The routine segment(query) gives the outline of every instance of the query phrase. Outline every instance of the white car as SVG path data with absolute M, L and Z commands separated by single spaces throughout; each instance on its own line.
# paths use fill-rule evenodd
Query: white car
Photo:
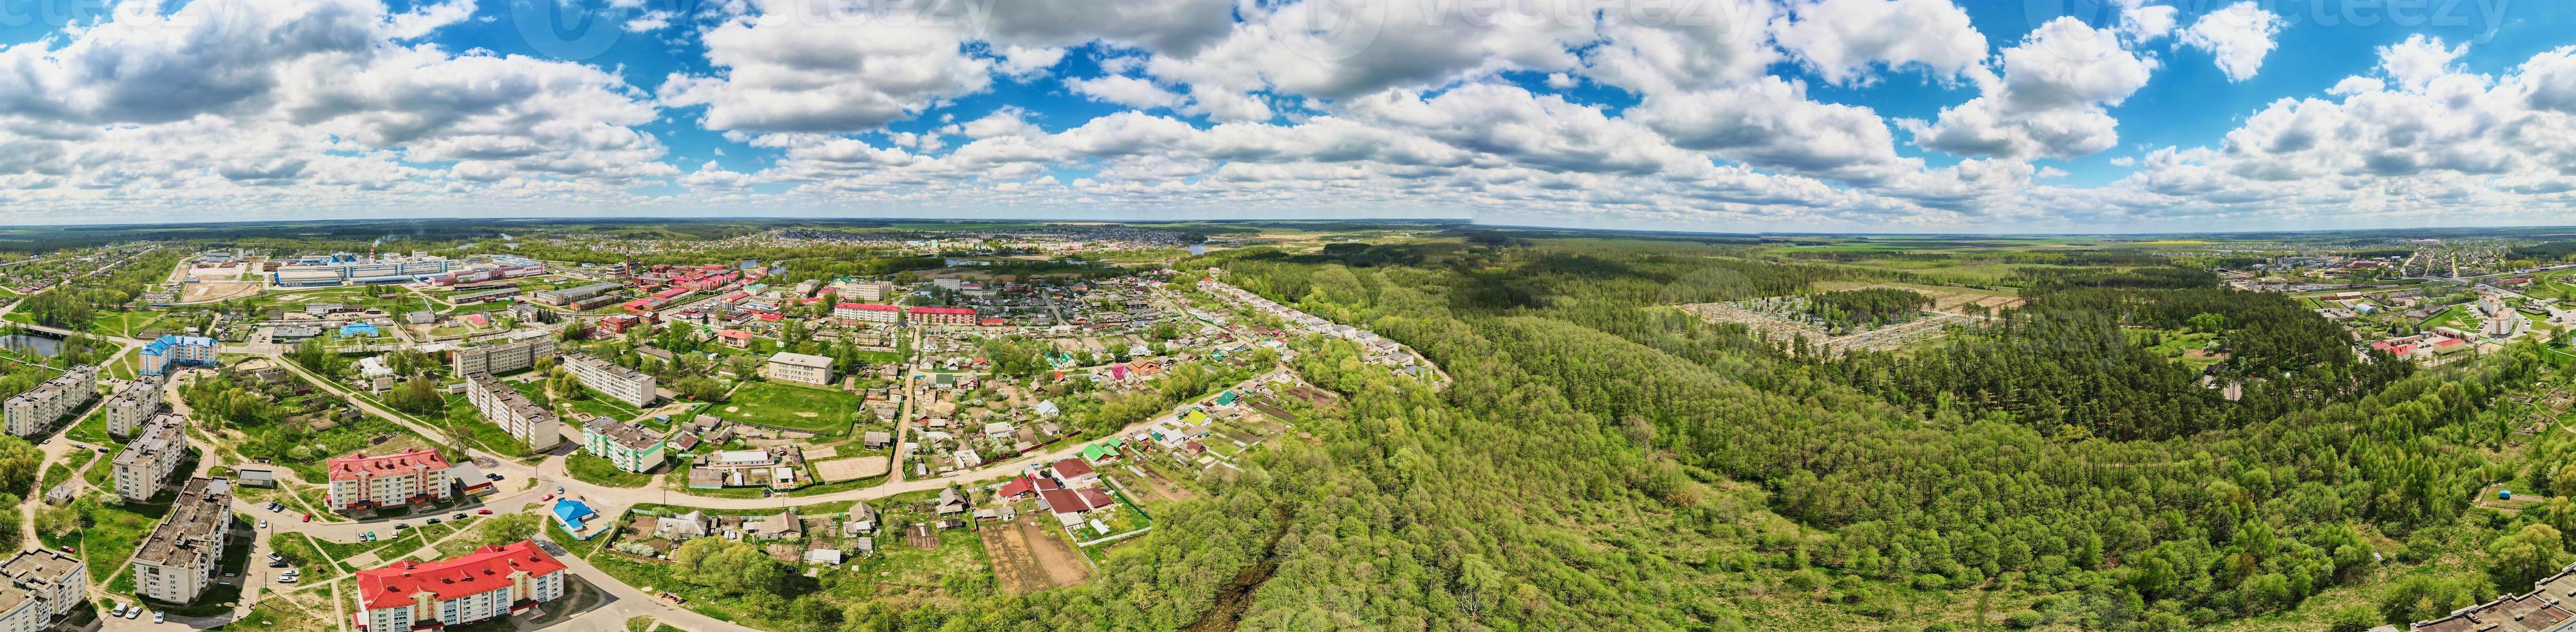
M 292 584 L 297 583 L 299 577 L 290 573 L 279 578 L 279 583 L 288 584 Z
M 269 526 L 269 521 L 266 519 L 262 519 L 257 522 L 257 527 L 261 529 L 267 529 Z
M 154 614 L 153 620 L 155 624 L 166 623 L 166 612 L 156 611 Z
M 139 617 L 141 613 L 145 610 L 142 606 L 136 605 L 125 614 L 125 618 L 131 619 Z
M 120 603 L 111 611 L 111 618 L 121 618 L 127 613 L 129 606 L 126 604 Z

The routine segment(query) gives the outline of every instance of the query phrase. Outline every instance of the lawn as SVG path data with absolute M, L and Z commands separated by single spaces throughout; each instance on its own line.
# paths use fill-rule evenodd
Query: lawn
M 864 402 L 863 397 L 841 391 L 764 381 L 745 383 L 733 393 L 725 403 L 709 412 L 722 417 L 753 424 L 810 431 L 829 436 L 847 435 L 857 410 Z
M 630 420 L 641 414 L 640 410 L 601 395 L 587 387 L 583 387 L 584 396 L 563 403 L 574 413 L 564 418 L 567 424 L 574 425 L 585 424 L 591 417 L 607 417 L 621 421 Z
M 575 479 L 604 486 L 625 488 L 642 487 L 651 482 L 651 475 L 622 471 L 605 458 L 587 454 L 576 454 L 565 457 L 567 469 Z
M 167 505 L 131 505 L 118 502 L 99 503 L 89 514 L 88 526 L 78 533 L 79 549 L 83 552 L 94 582 L 103 582 L 112 574 L 121 569 L 140 546 L 142 539 L 167 512 Z M 59 546 L 65 542 L 49 541 L 47 546 Z
M 322 552 L 327 549 L 316 545 L 316 540 L 303 533 L 286 532 L 273 534 L 270 539 L 270 547 L 283 556 L 288 563 L 302 570 L 307 578 L 318 581 L 336 578 L 345 571 L 337 564 L 324 565 Z
M 104 426 L 104 407 L 94 407 L 91 413 L 85 416 L 66 431 L 65 438 L 74 441 L 93 444 L 103 444 L 109 442 L 111 438 Z

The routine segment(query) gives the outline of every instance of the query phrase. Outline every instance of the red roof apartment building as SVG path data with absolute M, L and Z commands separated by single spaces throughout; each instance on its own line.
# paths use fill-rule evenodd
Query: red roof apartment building
M 449 471 L 452 465 L 434 449 L 421 449 L 401 453 L 372 457 L 362 455 L 326 460 L 326 467 L 330 482 L 326 504 L 331 511 L 342 511 L 447 500 L 452 497 Z
M 977 324 L 977 312 L 970 308 L 926 307 L 906 307 L 906 316 L 912 322 L 917 324 L 972 325 Z
M 382 568 L 357 572 L 356 580 L 362 611 L 353 615 L 358 628 L 379 632 L 388 632 L 440 628 L 524 613 L 544 602 L 560 599 L 565 593 L 566 566 L 530 540 L 507 545 L 488 545 L 459 557 L 425 563 L 404 561 Z

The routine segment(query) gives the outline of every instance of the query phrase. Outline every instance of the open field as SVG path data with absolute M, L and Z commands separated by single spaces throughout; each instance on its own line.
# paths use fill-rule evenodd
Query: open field
M 809 431 L 828 436 L 846 434 L 857 410 L 864 402 L 861 397 L 841 391 L 764 381 L 746 383 L 733 392 L 726 402 L 708 411 L 721 417 L 754 424 Z

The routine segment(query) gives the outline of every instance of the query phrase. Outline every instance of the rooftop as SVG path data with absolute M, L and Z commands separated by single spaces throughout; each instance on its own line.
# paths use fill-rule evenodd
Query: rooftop
M 444 456 L 432 449 L 419 449 L 410 451 L 381 456 L 369 457 L 363 454 L 326 460 L 326 466 L 331 480 L 341 480 L 366 476 L 402 474 L 422 468 L 433 470 L 445 470 L 451 465 Z
M 823 356 L 784 352 L 780 352 L 770 358 L 771 362 L 780 363 L 809 368 L 828 369 L 833 365 L 833 359 Z
M 151 531 L 133 557 L 133 561 L 167 567 L 192 568 L 210 564 L 221 551 L 216 536 L 231 516 L 229 509 L 229 481 L 199 477 L 189 479 L 169 511 L 168 518 Z
M 531 576 L 541 576 L 564 570 L 565 566 L 532 542 L 524 540 L 510 545 L 488 545 L 459 557 L 425 563 L 405 561 L 387 567 L 357 572 L 358 599 L 369 608 L 401 607 L 412 604 L 415 594 L 430 593 L 434 602 L 499 590 L 512 586 L 516 575 L 523 572 Z

